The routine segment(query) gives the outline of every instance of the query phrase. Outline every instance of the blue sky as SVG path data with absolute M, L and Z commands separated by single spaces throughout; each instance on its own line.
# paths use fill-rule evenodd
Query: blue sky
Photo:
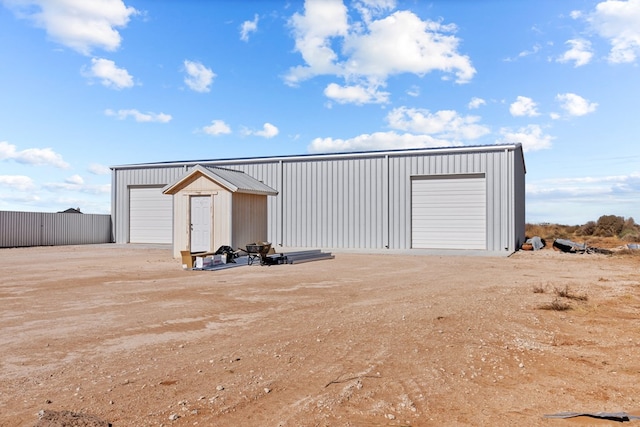
M 0 210 L 55 212 L 77 206 L 85 213 L 110 213 L 110 166 L 136 163 L 408 148 L 523 143 L 527 173 L 526 221 L 580 224 L 611 214 L 640 219 L 640 145 L 635 141 L 640 133 L 640 0 L 576 1 L 439 0 L 435 1 L 371 0 L 243 1 L 215 0 L 0 0 Z

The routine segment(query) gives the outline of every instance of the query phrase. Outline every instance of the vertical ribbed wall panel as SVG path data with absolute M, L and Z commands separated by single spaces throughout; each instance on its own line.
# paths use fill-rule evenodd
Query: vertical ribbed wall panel
M 384 158 L 368 158 L 364 159 L 336 159 L 317 161 L 283 162 L 283 186 L 281 192 L 283 196 L 283 245 L 287 246 L 359 248 L 382 248 L 386 243 L 385 229 L 380 222 L 386 217 L 385 194 L 386 188 L 384 184 L 386 171 Z
M 513 190 L 514 218 L 514 235 L 515 249 L 519 249 L 524 242 L 525 244 L 526 209 L 526 201 L 525 196 L 526 192 L 525 183 L 525 176 L 526 170 L 522 150 L 513 153 L 512 157 L 513 161 L 513 172 L 514 186 Z
M 48 213 L 43 215 L 43 224 L 42 245 L 67 245 L 84 244 L 107 243 L 111 242 L 110 215 L 105 215 L 54 213 Z
M 42 238 L 42 213 L 26 212 L 0 211 L 0 247 L 14 247 L 37 246 L 41 244 Z
M 496 250 L 500 245 L 501 236 L 500 232 L 501 226 L 501 201 L 496 197 L 496 193 L 500 197 L 501 191 L 500 179 L 502 175 L 501 166 L 502 160 L 499 153 L 489 153 L 486 155 L 487 161 L 487 175 L 486 179 L 487 187 L 487 248 L 490 250 Z
M 0 211 L 0 247 L 18 247 L 107 243 L 111 242 L 111 215 L 53 213 Z

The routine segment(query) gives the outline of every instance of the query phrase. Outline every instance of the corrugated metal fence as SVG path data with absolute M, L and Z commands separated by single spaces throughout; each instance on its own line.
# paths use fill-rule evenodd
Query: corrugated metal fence
M 104 214 L 51 213 L 35 212 L 26 212 L 0 211 L 0 247 L 56 246 L 61 245 L 90 244 L 109 243 L 113 242 L 111 228 L 111 216 Z

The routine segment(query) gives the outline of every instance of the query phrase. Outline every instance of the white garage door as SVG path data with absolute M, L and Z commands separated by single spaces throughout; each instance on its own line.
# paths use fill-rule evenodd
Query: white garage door
M 172 196 L 162 194 L 162 188 L 156 187 L 154 188 L 130 188 L 130 234 L 129 241 L 132 243 L 172 243 Z
M 440 249 L 486 249 L 486 181 L 483 175 L 467 175 L 453 176 L 449 175 L 445 177 L 412 177 L 412 248 Z

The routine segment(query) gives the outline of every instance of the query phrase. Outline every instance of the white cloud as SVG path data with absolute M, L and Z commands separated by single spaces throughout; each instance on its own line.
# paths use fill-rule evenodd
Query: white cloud
M 468 140 L 473 140 L 481 137 L 489 133 L 489 128 L 478 124 L 480 118 L 476 116 L 460 116 L 456 111 L 450 110 L 442 110 L 432 114 L 429 110 L 400 107 L 390 111 L 386 118 L 391 128 L 399 130 L 412 132 L 416 134 L 436 135 L 439 139 Z
M 349 86 L 341 86 L 335 83 L 331 83 L 325 88 L 324 93 L 326 97 L 341 104 L 352 103 L 358 105 L 373 103 L 388 103 L 389 93 L 378 91 L 378 88 L 370 86 L 364 87 L 359 85 Z
M 279 129 L 275 126 L 270 123 L 265 123 L 262 130 L 257 131 L 245 130 L 243 133 L 246 135 L 253 135 L 263 137 L 269 139 L 274 137 L 279 134 Z
M 583 12 L 578 10 L 575 10 L 570 12 L 570 17 L 574 19 L 578 19 L 584 16 Z
M 8 0 L 4 0 L 4 4 L 13 9 L 18 17 L 29 19 L 37 26 L 44 29 L 50 38 L 56 42 L 73 49 L 82 54 L 89 55 L 94 48 L 99 48 L 109 51 L 115 51 L 121 44 L 121 37 L 116 28 L 125 28 L 131 17 L 139 12 L 136 9 L 125 5 L 122 0 Z
M 630 0 L 626 1 L 614 0 L 606 0 L 597 4 L 595 10 L 584 17 L 594 30 L 602 37 L 608 40 L 611 45 L 611 49 L 608 58 L 611 63 L 628 63 L 635 62 L 640 51 L 640 0 Z
M 373 17 L 382 15 L 385 12 L 395 9 L 396 5 L 396 0 L 357 0 L 353 2 L 353 6 L 362 16 L 364 21 L 368 23 L 373 19 Z
M 52 183 L 44 183 L 43 188 L 52 192 L 77 192 L 86 194 L 99 195 L 110 194 L 110 184 L 99 185 L 91 184 L 86 184 L 83 178 L 78 175 L 74 175 L 65 179 L 64 182 Z M 77 205 L 79 203 L 71 203 Z
M 40 166 L 52 166 L 64 169 L 69 168 L 69 164 L 65 162 L 60 154 L 56 153 L 50 148 L 33 148 L 17 151 L 16 146 L 5 141 L 0 141 L 0 160 L 13 160 L 19 163 Z
M 82 73 L 85 77 L 92 78 L 96 78 L 100 79 L 102 84 L 107 87 L 119 90 L 125 88 L 129 88 L 134 86 L 134 82 L 132 77 L 126 69 L 117 67 L 113 61 L 101 58 L 92 58 L 92 64 L 90 70 L 83 69 Z
M 486 101 L 484 99 L 476 97 L 475 98 L 474 96 L 468 104 L 468 108 L 471 109 L 478 109 L 480 106 L 485 105 L 486 105 Z
M 242 41 L 249 42 L 249 34 L 257 31 L 258 24 L 259 18 L 257 14 L 254 17 L 253 21 L 244 21 L 241 26 L 240 31 L 240 38 Z
M 76 185 L 82 185 L 84 184 L 84 180 L 80 175 L 76 174 L 65 179 L 65 182 L 69 184 Z
M 555 99 L 560 103 L 561 108 L 565 110 L 569 115 L 574 116 L 582 116 L 590 113 L 595 111 L 597 107 L 598 103 L 590 102 L 581 96 L 571 93 L 567 93 L 563 94 L 558 94 Z
M 34 211 L 31 207 L 27 209 L 24 208 L 25 205 L 35 205 L 41 201 L 41 197 L 33 192 L 33 188 L 28 188 L 27 191 L 10 191 L 4 194 L 0 194 L 0 206 L 5 205 L 2 210 L 25 211 Z
M 550 148 L 554 137 L 544 134 L 542 128 L 538 125 L 529 125 L 514 131 L 508 128 L 504 128 L 500 130 L 502 138 L 496 142 L 500 143 L 513 144 L 521 143 L 524 151 L 535 151 Z
M 422 19 L 410 11 L 398 11 L 380 19 L 373 18 L 395 7 L 395 1 L 369 0 L 356 2 L 355 6 L 364 18 L 364 22 L 349 22 L 348 10 L 341 0 L 306 0 L 304 14 L 294 14 L 290 21 L 294 33 L 296 50 L 301 54 L 304 64 L 290 69 L 285 78 L 287 84 L 294 86 L 307 79 L 320 75 L 332 75 L 345 80 L 345 84 L 341 86 L 334 83 L 325 93 L 334 95 L 343 102 L 366 103 L 362 100 L 375 100 L 377 96 L 367 98 L 365 93 L 376 94 L 378 87 L 384 87 L 389 76 L 398 74 L 411 73 L 421 76 L 434 71 L 441 71 L 447 75 L 454 75 L 457 83 L 467 83 L 476 72 L 467 56 L 458 53 L 459 39 L 452 34 L 457 30 L 455 26 Z M 359 88 L 360 95 L 348 94 L 353 88 Z M 343 46 L 340 51 L 335 51 L 334 46 Z
M 28 187 L 22 190 L 20 189 L 12 189 L 10 188 L 6 191 L 0 192 L 0 209 L 8 211 L 20 211 L 34 212 L 33 206 L 39 203 L 41 200 L 39 195 L 35 194 L 35 187 Z M 0 184 L 2 184 L 2 179 L 0 176 Z
M 572 39 L 564 43 L 570 46 L 570 49 L 557 59 L 558 62 L 564 63 L 574 61 L 574 67 L 582 66 L 587 64 L 591 61 L 593 54 L 590 41 L 583 39 Z
M 203 127 L 202 130 L 206 134 L 214 136 L 226 134 L 231 134 L 231 128 L 222 120 L 213 120 L 211 125 Z
M 606 205 L 608 212 L 603 213 L 628 216 L 629 212 L 635 211 L 637 204 L 637 195 L 640 190 L 640 173 L 635 172 L 628 175 L 610 176 L 603 176 L 599 177 L 593 176 L 558 179 L 547 179 L 532 183 L 527 183 L 526 188 L 527 199 L 539 210 L 546 210 L 546 221 L 550 212 L 557 211 L 557 206 L 560 201 L 564 207 L 563 216 L 571 212 L 578 212 L 582 218 L 575 223 L 583 223 L 589 220 L 593 220 L 603 214 L 602 209 Z
M 91 163 L 93 164 L 90 164 L 87 170 L 92 174 L 97 175 L 108 175 L 111 173 L 111 169 L 108 167 L 104 165 L 95 163 Z
M 216 74 L 210 69 L 198 62 L 188 60 L 184 60 L 184 67 L 187 74 L 185 77 L 184 81 L 189 88 L 197 92 L 210 92 L 210 87 Z
M 551 180 L 546 180 L 545 182 L 563 185 L 576 185 L 589 184 L 610 183 L 614 183 L 616 184 L 632 182 L 640 183 L 640 173 L 632 173 L 628 175 L 619 175 L 597 176 L 578 177 L 560 178 L 555 178 Z
M 537 111 L 537 104 L 530 98 L 522 96 L 518 96 L 515 102 L 511 104 L 509 109 L 510 113 L 514 116 L 525 116 L 532 117 L 540 115 Z
M 490 132 L 489 128 L 479 124 L 480 118 L 476 116 L 460 116 L 456 111 L 444 110 L 432 113 L 428 110 L 403 107 L 393 109 L 388 113 L 386 120 L 392 131 L 358 135 L 352 138 L 345 139 L 326 137 L 328 138 L 315 138 L 308 147 L 308 152 L 343 152 L 394 149 L 442 147 L 453 146 L 463 146 L 462 140 L 472 140 L 482 137 Z M 401 131 L 405 133 L 396 132 Z
M 412 73 L 422 75 L 435 71 L 455 74 L 457 83 L 465 83 L 471 80 L 476 71 L 472 66 L 468 57 L 457 53 L 459 39 L 452 35 L 456 30 L 455 25 L 445 25 L 439 22 L 423 21 L 410 11 L 398 11 L 383 19 L 371 22 L 367 28 L 368 32 L 361 34 L 353 34 L 345 40 L 344 51 L 348 58 L 345 64 L 345 69 L 348 75 L 373 77 L 379 79 L 385 79 L 390 75 L 405 73 Z
M 347 9 L 341 0 L 306 0 L 305 5 L 305 11 L 303 15 L 296 13 L 291 17 L 290 24 L 294 31 L 296 51 L 300 52 L 306 65 L 291 68 L 285 80 L 292 85 L 316 75 L 341 73 L 340 67 L 334 63 L 338 58 L 331 46 L 331 39 L 335 37 L 343 37 L 347 35 L 349 30 L 347 13 Z
M 146 113 L 142 113 L 135 109 L 129 109 L 114 111 L 110 109 L 106 109 L 104 113 L 108 116 L 114 116 L 121 120 L 127 119 L 125 118 L 129 117 L 133 117 L 136 122 L 152 122 L 167 123 L 172 120 L 172 116 L 164 113 L 154 113 L 150 112 Z
M 418 97 L 420 94 L 420 87 L 416 85 L 414 85 L 408 90 L 406 91 L 407 95 L 414 97 Z
M 537 54 L 542 48 L 543 47 L 539 44 L 535 44 L 531 49 L 532 50 L 526 50 L 519 52 L 517 56 L 515 57 L 508 57 L 503 60 L 506 62 L 514 62 L 520 59 L 520 58 L 524 58 L 528 56 Z
M 312 153 L 365 151 L 391 149 L 424 148 L 451 146 L 457 146 L 462 145 L 446 140 L 438 139 L 428 135 L 416 135 L 407 133 L 401 134 L 392 131 L 390 132 L 379 132 L 371 134 L 364 134 L 348 139 L 320 138 L 314 139 L 308 147 L 308 151 Z
M 21 175 L 0 175 L 0 185 L 7 188 L 20 191 L 25 191 L 34 190 L 35 186 L 32 179 L 30 177 Z

